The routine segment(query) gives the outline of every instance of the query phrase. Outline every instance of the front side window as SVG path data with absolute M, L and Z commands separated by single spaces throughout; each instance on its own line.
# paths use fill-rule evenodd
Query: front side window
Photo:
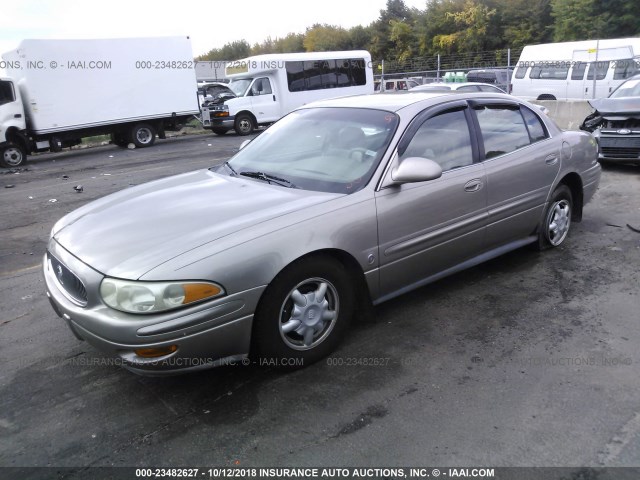
M 0 105 L 13 102 L 15 99 L 15 97 L 12 83 L 7 81 L 0 81 Z
M 398 124 L 398 117 L 394 113 L 372 109 L 350 108 L 310 108 L 295 111 L 284 117 L 257 137 L 231 159 L 229 163 L 238 176 L 252 177 L 262 181 L 257 174 L 262 173 L 285 181 L 272 180 L 277 186 L 283 183 L 307 190 L 348 194 L 360 190 L 368 183 L 386 150 Z M 235 175 L 227 166 L 213 167 L 220 174 Z
M 272 91 L 269 79 L 265 77 L 263 78 L 259 78 L 252 84 L 251 92 L 253 96 L 266 95 L 272 94 Z
M 530 144 L 530 140 L 529 131 L 517 106 L 491 105 L 474 107 L 480 128 L 484 145 L 485 155 L 485 159 L 489 159 L 512 152 Z
M 585 71 L 587 66 L 587 63 L 583 62 L 576 62 L 578 63 L 574 64 L 571 76 L 572 81 L 573 80 L 583 80 L 584 78 Z
M 520 66 L 519 66 L 516 71 L 514 75 L 516 79 L 521 79 L 525 78 L 525 77 L 528 67 Z
M 405 150 L 400 156 L 399 161 L 411 157 L 421 157 L 430 159 L 438 163 L 442 168 L 442 172 L 473 164 L 473 152 L 470 139 L 470 134 L 464 110 L 456 110 L 443 113 L 430 118 L 423 123 L 417 131 Z

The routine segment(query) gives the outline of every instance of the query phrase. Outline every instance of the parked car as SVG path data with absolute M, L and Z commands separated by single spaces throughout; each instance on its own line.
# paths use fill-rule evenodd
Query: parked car
M 330 353 L 345 335 L 350 320 L 365 304 L 378 304 L 443 277 L 528 244 L 540 249 L 564 245 L 572 223 L 581 220 L 584 205 L 592 198 L 600 178 L 595 139 L 585 132 L 561 131 L 532 105 L 506 95 L 481 93 L 351 96 L 301 106 L 270 127 L 223 164 L 129 188 L 88 204 L 62 218 L 53 226 L 43 266 L 47 294 L 53 307 L 75 334 L 137 373 L 158 374 L 197 369 L 244 360 L 250 353 L 275 365 L 307 365 Z
M 486 83 L 494 85 L 504 91 L 510 94 L 510 86 L 512 71 L 505 69 L 482 69 L 478 70 L 470 70 L 467 74 L 467 80 L 470 82 Z
M 609 163 L 629 163 L 640 164 L 640 75 L 636 75 L 625 81 L 605 99 L 589 100 L 589 104 L 594 108 L 594 112 L 587 116 L 580 128 L 593 133 L 599 144 L 599 161 L 604 164 Z
M 503 93 L 506 92 L 497 87 L 486 83 L 474 82 L 461 82 L 459 83 L 435 83 L 419 85 L 409 89 L 409 91 L 433 92 L 436 91 L 449 91 L 472 92 Z
M 375 92 L 387 92 L 406 91 L 421 84 L 415 79 L 408 79 L 395 79 L 375 80 L 374 83 L 374 88 Z

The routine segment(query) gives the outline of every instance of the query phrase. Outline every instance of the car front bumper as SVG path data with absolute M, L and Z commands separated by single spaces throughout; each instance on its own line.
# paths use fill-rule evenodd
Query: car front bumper
M 120 365 L 136 373 L 147 375 L 161 375 L 202 369 L 240 362 L 247 357 L 249 352 L 253 314 L 264 287 L 255 288 L 171 312 L 152 315 L 135 315 L 117 311 L 106 306 L 98 297 L 98 285 L 104 276 L 83 263 L 52 240 L 43 260 L 43 268 L 47 296 L 55 312 L 65 321 L 76 337 L 87 342 L 108 355 L 114 365 Z M 70 296 L 58 279 L 50 261 L 52 257 L 65 266 L 86 286 L 87 296 L 86 305 L 81 305 Z M 172 346 L 177 349 L 170 354 L 154 358 L 140 356 L 135 352 L 141 349 L 159 349 Z
M 599 145 L 599 160 L 603 160 L 608 162 L 625 163 L 640 163 L 640 134 L 635 133 L 625 134 L 619 134 L 614 131 L 601 131 L 598 139 Z

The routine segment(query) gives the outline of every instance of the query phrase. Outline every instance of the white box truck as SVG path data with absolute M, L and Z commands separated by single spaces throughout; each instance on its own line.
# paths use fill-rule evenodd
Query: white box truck
M 9 78 L 0 78 L 0 165 L 13 168 L 22 164 L 30 152 L 55 151 L 78 144 L 83 137 L 110 134 L 114 144 L 121 146 L 132 144 L 139 148 L 153 145 L 157 136 L 165 139 L 165 130 L 177 130 L 194 115 L 199 115 L 195 69 L 189 36 L 148 38 L 73 40 L 24 40 L 17 49 L 3 55 L 0 64 L 8 74 Z
M 226 77 L 231 79 L 229 87 L 237 97 L 220 96 L 205 102 L 202 106 L 202 121 L 204 128 L 211 129 L 215 134 L 222 135 L 233 128 L 238 135 L 248 135 L 259 126 L 271 124 L 298 107 L 314 101 L 336 97 L 374 93 L 373 73 L 370 53 L 363 51 L 320 52 L 276 54 L 260 55 L 226 63 Z

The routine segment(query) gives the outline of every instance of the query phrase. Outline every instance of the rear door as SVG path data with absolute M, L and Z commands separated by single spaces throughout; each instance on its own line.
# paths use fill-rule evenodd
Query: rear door
M 469 127 L 471 113 L 465 101 L 457 101 L 436 109 L 429 109 L 418 115 L 401 140 L 394 158 L 400 162 L 409 157 L 423 157 L 432 159 L 441 165 L 444 174 L 439 178 L 431 181 L 391 186 L 376 192 L 380 254 L 380 275 L 381 295 L 383 299 L 409 285 L 416 285 L 433 276 L 478 254 L 483 247 L 487 195 L 484 165 L 478 162 L 478 149 Z
M 480 155 L 486 171 L 487 181 L 487 199 L 488 222 L 486 233 L 486 249 L 489 250 L 513 241 L 521 240 L 533 235 L 543 211 L 551 187 L 560 169 L 560 145 L 557 139 L 551 138 L 539 115 L 529 108 L 507 100 L 497 100 L 477 101 L 470 101 L 479 138 Z

